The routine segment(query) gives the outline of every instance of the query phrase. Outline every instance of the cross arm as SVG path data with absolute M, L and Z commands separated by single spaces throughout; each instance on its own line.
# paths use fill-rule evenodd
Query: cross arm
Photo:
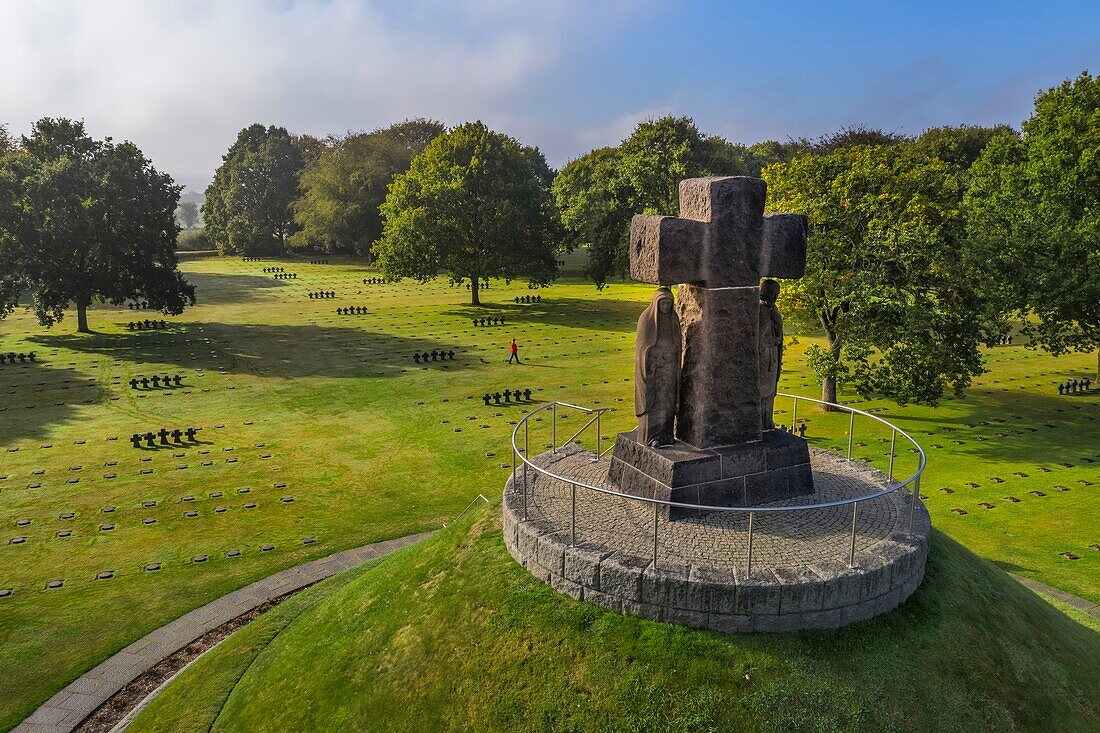
M 761 251 L 760 276 L 787 279 L 797 279 L 804 276 L 807 250 L 806 237 L 809 222 L 804 215 L 783 213 L 764 213 L 763 247 Z
M 635 215 L 631 221 L 629 246 L 630 274 L 632 280 L 668 286 L 705 280 L 705 274 L 702 268 L 707 226 L 706 222 L 669 216 Z

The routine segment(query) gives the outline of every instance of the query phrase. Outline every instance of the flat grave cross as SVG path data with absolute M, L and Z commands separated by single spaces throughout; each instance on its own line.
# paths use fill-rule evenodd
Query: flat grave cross
M 761 278 L 800 278 L 805 270 L 807 220 L 803 215 L 764 212 L 767 185 L 761 179 L 746 177 L 714 177 L 682 180 L 679 185 L 680 217 L 637 215 L 632 218 L 630 236 L 630 273 L 633 280 L 666 286 L 679 285 L 677 308 L 683 334 L 683 354 L 676 438 L 701 449 L 762 439 L 758 371 L 759 287 Z

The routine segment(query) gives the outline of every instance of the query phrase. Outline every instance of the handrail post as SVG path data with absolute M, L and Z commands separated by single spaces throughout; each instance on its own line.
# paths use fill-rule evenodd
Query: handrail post
M 595 453 L 598 461 L 600 454 L 601 432 L 601 424 L 602 410 L 597 412 L 596 425 L 597 425 L 596 434 L 596 449 Z
M 850 550 L 849 567 L 854 569 L 855 565 L 854 560 L 855 555 L 856 537 L 858 501 L 852 504 L 853 511 L 852 514 L 852 532 Z
M 896 445 L 897 429 L 893 427 L 892 432 L 890 454 L 889 470 L 888 473 L 889 479 L 892 483 L 894 476 L 894 467 L 896 451 Z
M 909 522 L 908 533 L 911 538 L 913 535 L 914 518 L 916 511 L 917 500 L 919 496 L 920 479 L 920 475 L 918 474 L 914 482 L 913 493 Z
M 654 510 L 653 520 L 654 522 L 653 549 L 653 565 L 654 569 L 657 569 L 658 561 L 658 513 L 659 505 L 655 503 L 653 504 Z
M 747 577 L 751 577 L 752 567 L 753 540 L 754 518 L 755 512 L 749 510 L 748 541 L 747 564 L 746 570 L 747 572 Z
M 516 458 L 516 448 L 513 440 L 511 441 L 512 474 L 513 494 L 517 493 L 516 485 L 517 481 Z
M 571 482 L 571 541 L 570 546 L 576 546 L 576 484 Z
M 557 442 L 556 438 L 557 434 L 557 404 L 555 401 L 552 405 L 552 451 L 556 453 L 557 447 Z
M 796 394 L 793 398 L 792 420 L 791 423 L 791 432 L 794 433 L 797 427 L 797 419 L 798 403 L 799 399 Z
M 524 423 L 524 455 L 523 470 L 523 506 L 524 510 L 523 521 L 528 521 L 528 472 L 529 450 L 529 437 L 528 422 L 525 418 Z
M 848 436 L 848 441 L 847 456 L 848 460 L 852 460 L 853 447 L 854 427 L 855 411 L 849 411 L 850 417 Z

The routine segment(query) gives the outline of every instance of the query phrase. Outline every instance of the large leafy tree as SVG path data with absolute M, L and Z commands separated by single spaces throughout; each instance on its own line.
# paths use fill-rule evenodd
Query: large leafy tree
M 384 224 L 382 237 L 375 246 L 381 268 L 388 277 L 411 277 L 423 282 L 445 271 L 454 283 L 469 282 L 472 304 L 479 304 L 479 285 L 488 277 L 526 277 L 534 284 L 546 284 L 556 275 L 556 254 L 560 233 L 550 194 L 551 173 L 541 153 L 477 122 L 461 125 L 435 138 L 412 162 L 408 171 L 396 177 L 381 208 Z
M 553 190 L 570 246 L 588 246 L 589 252 L 588 275 L 601 285 L 612 275 L 625 273 L 627 266 L 627 244 L 630 218 L 636 213 L 674 213 L 678 208 L 678 187 L 680 179 L 708 175 L 758 175 L 760 166 L 754 155 L 744 146 L 734 145 L 719 137 L 701 134 L 691 119 L 668 117 L 641 122 L 632 133 L 616 147 L 595 150 L 567 164 L 556 178 Z
M 1100 78 L 1085 73 L 1037 95 L 1034 114 L 1023 124 L 1023 137 L 999 136 L 986 147 L 974 165 L 966 201 L 970 231 L 992 268 L 1002 274 L 1003 294 L 1035 343 L 1055 354 L 1100 349 Z M 1100 380 L 1100 355 L 1098 351 L 1097 374 Z
M 15 305 L 22 285 L 23 273 L 23 261 L 22 252 L 16 237 L 16 230 L 19 225 L 19 212 L 15 204 L 16 180 L 10 158 L 14 153 L 15 145 L 5 126 L 0 124 L 0 318 L 5 317 Z
M 983 303 L 974 285 L 978 265 L 967 253 L 961 209 L 962 189 L 960 168 L 936 158 L 923 156 L 908 145 L 840 147 L 828 153 L 798 156 L 788 163 L 770 166 L 762 172 L 768 184 L 769 209 L 807 213 L 811 222 L 806 276 L 785 286 L 785 311 L 794 321 L 824 330 L 827 345 L 809 350 L 810 363 L 822 381 L 823 400 L 836 403 L 837 383 L 849 379 L 861 394 L 887 396 L 902 402 L 936 403 L 947 390 L 961 392 L 982 369 L 979 347 L 985 335 Z
M 194 290 L 177 270 L 174 249 L 178 229 L 174 217 L 180 190 L 169 176 L 156 170 L 132 142 L 95 141 L 87 135 L 82 122 L 45 118 L 36 123 L 30 135 L 22 138 L 17 151 L 4 157 L 4 175 L 14 182 L 15 240 L 22 253 L 25 285 L 31 293 L 37 317 L 45 325 L 52 325 L 72 303 L 76 306 L 79 332 L 89 332 L 87 310 L 95 299 L 121 305 L 127 298 L 140 298 L 165 313 L 176 314 L 195 301 Z
M 290 204 L 299 197 L 299 177 L 308 157 L 319 155 L 319 142 L 312 138 L 295 138 L 284 128 L 254 124 L 242 130 L 226 154 L 206 192 L 202 211 L 205 228 L 210 237 L 223 252 L 248 254 L 284 252 L 288 238 L 296 229 Z
M 314 248 L 329 252 L 369 253 L 371 245 L 382 235 L 382 222 L 380 207 L 386 196 L 388 187 L 394 176 L 407 170 L 413 158 L 444 130 L 442 123 L 416 118 L 368 133 L 354 134 L 331 140 L 317 160 L 307 166 L 301 177 L 302 197 L 293 204 L 295 220 L 300 230 L 291 237 L 292 246 Z

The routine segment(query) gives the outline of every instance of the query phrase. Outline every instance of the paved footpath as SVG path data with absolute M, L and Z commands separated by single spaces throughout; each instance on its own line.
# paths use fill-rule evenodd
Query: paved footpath
M 13 733 L 69 733 L 102 704 L 146 671 L 208 632 L 271 600 L 319 581 L 371 559 L 419 541 L 433 533 L 425 532 L 354 548 L 287 569 L 232 592 L 180 617 L 131 644 L 86 673 L 49 699 L 25 720 L 13 729 Z
M 1035 592 L 1055 599 L 1100 620 L 1100 605 L 1045 584 L 1010 572 L 1010 576 L 1021 584 Z

